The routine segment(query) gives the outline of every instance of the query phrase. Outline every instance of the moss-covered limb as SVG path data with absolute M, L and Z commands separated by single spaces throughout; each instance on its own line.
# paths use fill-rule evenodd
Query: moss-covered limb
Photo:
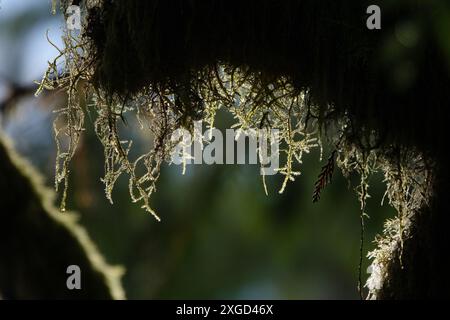
M 88 15 L 83 33 L 75 49 L 69 31 L 65 49 L 67 77 L 56 82 L 50 77 L 44 78 L 41 88 L 68 89 L 69 106 L 59 111 L 67 120 L 65 130 L 57 130 L 56 136 L 71 136 L 70 148 L 59 153 L 65 164 L 57 173 L 61 183 L 68 175 L 68 166 L 83 128 L 83 111 L 74 97 L 81 96 L 76 83 L 82 78 L 93 93 L 94 108 L 97 112 L 96 131 L 105 149 L 105 182 L 108 197 L 119 174 L 126 173 L 130 178 L 130 192 L 134 201 L 142 200 L 150 213 L 149 198 L 154 189 L 162 161 L 173 146 L 169 138 L 174 129 L 192 126 L 192 121 L 201 118 L 213 121 L 217 109 L 224 107 L 237 119 L 235 126 L 243 129 L 260 127 L 264 119 L 270 119 L 270 125 L 281 130 L 281 145 L 288 145 L 283 151 L 289 160 L 279 171 L 289 180 L 300 173 L 292 171 L 291 158 L 300 163 L 302 155 L 318 145 L 317 140 L 325 136 L 334 144 L 343 140 L 337 151 L 341 169 L 347 173 L 358 172 L 362 178 L 358 192 L 363 205 L 367 196 L 368 173 L 380 168 L 386 175 L 389 202 L 398 210 L 399 217 L 391 222 L 379 242 L 383 248 L 376 253 L 378 262 L 383 262 L 382 284 L 392 291 L 384 297 L 411 297 L 407 283 L 420 283 L 421 272 L 404 272 L 413 266 L 425 264 L 428 257 L 424 250 L 411 249 L 417 244 L 430 248 L 440 247 L 431 235 L 446 241 L 446 230 L 438 223 L 445 222 L 444 188 L 436 188 L 432 198 L 423 190 L 430 183 L 422 178 L 448 162 L 442 155 L 447 152 L 450 97 L 447 86 L 450 82 L 447 33 L 436 29 L 436 12 L 450 13 L 447 1 L 381 0 L 377 3 L 382 9 L 382 30 L 366 29 L 368 1 L 326 0 L 253 0 L 243 1 L 217 0 L 129 1 L 87 0 Z M 133 110 L 148 123 L 155 136 L 155 147 L 134 162 L 128 159 L 131 142 L 121 140 L 117 129 L 124 112 Z M 443 206 L 420 210 L 430 198 Z M 434 263 L 422 273 L 443 271 Z M 442 253 L 432 250 L 430 259 L 440 261 Z M 431 286 L 432 293 L 423 296 L 440 295 L 439 288 Z M 403 270 L 400 263 L 405 253 Z M 422 294 L 417 284 L 416 295 Z M 144 172 L 140 178 L 136 172 Z
M 381 262 L 376 260 L 373 269 L 385 269 L 386 273 L 381 277 L 379 287 L 372 291 L 372 298 L 383 299 L 409 299 L 428 298 L 441 299 L 450 297 L 450 278 L 446 275 L 450 267 L 449 253 L 450 249 L 450 235 L 448 228 L 450 221 L 450 216 L 448 210 L 449 170 L 441 167 L 436 169 L 435 180 L 431 200 L 420 209 L 413 213 L 402 248 L 398 239 L 391 242 L 392 252 L 385 266 L 378 264 Z
M 120 280 L 124 269 L 108 265 L 82 226 L 77 223 L 77 216 L 72 212 L 61 213 L 53 204 L 55 196 L 53 192 L 44 186 L 43 179 L 32 166 L 16 153 L 4 136 L 0 135 L 0 193 L 1 197 L 0 218 L 0 290 L 3 299 L 124 299 L 124 293 Z M 69 265 L 78 265 L 81 270 L 81 290 L 68 290 L 66 286 L 67 277 L 66 270 Z
M 436 9 L 450 11 L 441 5 L 445 1 L 422 2 L 411 0 L 398 1 L 382 0 L 377 3 L 382 9 L 382 30 L 372 32 L 366 28 L 366 10 L 372 1 L 322 0 L 291 0 L 281 1 L 265 0 L 233 1 L 224 0 L 212 1 L 141 1 L 137 0 L 119 1 L 104 0 L 102 6 L 90 11 L 86 33 L 92 44 L 90 52 L 94 67 L 94 82 L 110 93 L 126 97 L 150 87 L 175 92 L 187 88 L 197 91 L 201 81 L 211 76 L 196 74 L 201 70 L 214 68 L 221 63 L 244 69 L 248 75 L 268 84 L 283 76 L 297 89 L 308 89 L 312 103 L 320 106 L 319 117 L 333 112 L 334 118 L 347 114 L 352 118 L 355 136 L 359 136 L 362 129 L 376 130 L 380 139 L 387 144 L 394 142 L 429 150 L 446 143 L 432 128 L 439 130 L 447 124 L 448 114 L 444 110 L 449 101 L 444 84 L 450 81 L 445 59 L 433 27 Z M 176 105 L 186 113 L 192 108 Z M 442 116 L 436 119 L 435 115 L 438 109 Z M 421 117 L 411 116 L 420 112 Z M 429 130 L 416 130 L 425 127 Z

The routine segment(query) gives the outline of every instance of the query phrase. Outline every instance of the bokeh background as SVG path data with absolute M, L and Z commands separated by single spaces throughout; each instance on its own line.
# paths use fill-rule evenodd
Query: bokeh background
M 330 151 L 325 149 L 322 163 L 318 152 L 307 155 L 301 167 L 302 175 L 294 182 L 289 184 L 284 194 L 277 194 L 282 182 L 282 176 L 268 177 L 269 196 L 265 196 L 258 166 L 246 165 L 188 166 L 186 174 L 182 176 L 180 166 L 164 166 L 158 186 L 158 191 L 153 197 L 153 205 L 163 220 L 159 222 L 130 201 L 126 177 L 121 179 L 114 192 L 114 206 L 106 200 L 101 179 L 103 172 L 103 150 L 92 129 L 92 121 L 88 116 L 85 134 L 73 163 L 68 207 L 81 213 L 81 221 L 109 263 L 122 265 L 127 269 L 123 281 L 128 299 L 170 298 L 277 299 L 351 299 L 360 297 L 357 290 L 360 240 L 360 209 L 354 189 L 357 179 L 345 180 L 339 171 L 335 173 L 332 184 L 323 192 L 321 201 L 313 205 L 311 198 L 316 178 Z M 33 80 L 40 80 L 49 60 L 56 56 L 58 52 L 46 41 L 46 31 L 54 44 L 62 46 L 61 35 L 64 22 L 60 15 L 52 15 L 50 1 L 12 0 L 0 0 L 0 102 L 7 100 L 14 93 L 19 93 L 13 103 L 2 104 L 0 127 L 13 141 L 17 149 L 46 176 L 48 185 L 53 185 L 55 148 L 52 132 L 53 110 L 65 102 L 61 95 L 43 95 L 37 98 L 33 94 L 36 87 Z M 396 213 L 388 205 L 380 206 L 384 190 L 381 175 L 372 178 L 364 241 L 363 280 L 367 278 L 366 270 L 369 264 L 366 253 L 374 248 L 373 238 L 382 231 L 383 221 Z M 137 126 L 129 125 L 126 129 L 135 141 L 136 151 L 145 150 L 149 140 L 147 134 L 138 130 Z M 230 127 L 231 119 L 224 113 L 218 118 L 217 127 L 224 129 Z

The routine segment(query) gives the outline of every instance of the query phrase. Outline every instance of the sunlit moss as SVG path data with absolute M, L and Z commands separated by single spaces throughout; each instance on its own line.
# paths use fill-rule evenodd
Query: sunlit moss
M 295 166 L 301 163 L 304 154 L 327 143 L 335 149 L 337 165 L 346 176 L 357 174 L 361 180 L 355 189 L 361 204 L 361 224 L 363 236 L 366 202 L 370 195 L 369 180 L 373 173 L 382 172 L 385 177 L 387 200 L 398 212 L 397 218 L 387 221 L 383 235 L 377 239 L 378 248 L 368 255 L 374 259 L 372 275 L 368 283 L 371 297 L 376 297 L 388 270 L 387 266 L 400 247 L 400 261 L 404 238 L 409 236 L 411 222 L 418 211 L 430 198 L 435 157 L 440 156 L 446 140 L 437 133 L 447 124 L 447 117 L 436 118 L 433 110 L 442 110 L 449 98 L 440 90 L 431 95 L 421 88 L 443 83 L 449 77 L 444 71 L 431 69 L 420 54 L 414 56 L 410 47 L 427 46 L 431 59 L 438 60 L 439 56 L 422 37 L 428 29 L 420 30 L 420 22 L 409 22 L 407 29 L 395 23 L 384 28 L 397 29 L 400 38 L 368 36 L 359 24 L 361 20 L 355 12 L 364 12 L 366 2 L 348 2 L 330 1 L 287 1 L 281 6 L 272 5 L 270 9 L 252 2 L 242 4 L 242 12 L 250 14 L 253 20 L 232 15 L 208 16 L 208 11 L 222 12 L 226 2 L 207 3 L 193 9 L 195 2 L 176 2 L 184 9 L 179 12 L 161 2 L 143 1 L 116 2 L 106 1 L 87 1 L 88 16 L 83 35 L 75 38 L 68 29 L 65 35 L 65 48 L 59 49 L 60 54 L 51 64 L 38 89 L 66 89 L 69 103 L 59 110 L 54 126 L 58 149 L 55 185 L 64 184 L 63 209 L 69 174 L 69 165 L 83 130 L 85 113 L 95 113 L 95 130 L 104 147 L 106 196 L 112 203 L 112 191 L 118 178 L 123 174 L 128 175 L 131 199 L 160 220 L 150 203 L 150 196 L 155 190 L 161 167 L 168 159 L 177 142 L 171 140 L 172 133 L 179 128 L 193 129 L 194 120 L 205 120 L 211 128 L 218 110 L 225 109 L 233 115 L 236 129 L 275 128 L 280 130 L 281 151 L 284 156 L 279 172 L 285 176 L 280 192 L 301 173 Z M 130 159 L 131 141 L 122 139 L 118 131 L 121 122 L 130 114 L 136 115 L 140 123 L 152 130 L 154 141 L 148 152 L 134 159 Z M 294 25 L 298 33 L 280 37 Z M 202 19 L 194 20 L 192 12 L 203 12 Z M 244 36 L 237 30 L 223 30 L 241 25 Z M 65 62 L 63 73 L 57 66 L 63 57 Z M 273 20 L 271 9 L 281 16 Z M 322 20 L 317 20 L 309 12 L 315 12 Z M 208 26 L 216 33 L 204 33 Z M 270 24 L 260 17 L 271 17 Z M 430 104 L 434 109 L 424 108 L 424 104 Z M 421 117 L 409 114 L 420 111 Z M 413 61 L 405 67 L 403 60 Z M 396 54 L 383 54 L 393 49 Z M 390 1 L 388 8 L 395 7 Z

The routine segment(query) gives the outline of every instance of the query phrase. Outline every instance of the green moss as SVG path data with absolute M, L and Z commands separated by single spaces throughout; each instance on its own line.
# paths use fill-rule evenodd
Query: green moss
M 382 171 L 386 179 L 388 202 L 398 210 L 398 217 L 387 223 L 384 236 L 378 240 L 379 248 L 371 254 L 381 279 L 386 279 L 392 263 L 401 259 L 406 238 L 411 238 L 414 218 L 429 202 L 433 195 L 434 173 L 446 162 L 447 140 L 445 133 L 450 116 L 449 112 L 450 98 L 446 87 L 450 81 L 448 69 L 442 67 L 448 63 L 432 21 L 437 8 L 443 8 L 441 2 L 381 1 L 383 23 L 381 31 L 370 31 L 365 28 L 367 1 L 280 1 L 265 0 L 238 2 L 222 0 L 212 1 L 87 1 L 88 17 L 84 34 L 75 40 L 68 31 L 61 55 L 66 57 L 66 77 L 55 81 L 50 76 L 58 73 L 55 60 L 41 84 L 41 88 L 67 88 L 69 105 L 59 111 L 64 125 L 54 127 L 57 138 L 67 134 L 70 138 L 69 148 L 59 151 L 56 184 L 64 183 L 67 188 L 68 167 L 84 125 L 84 111 L 92 109 L 97 113 L 95 128 L 105 150 L 105 190 L 109 200 L 115 182 L 121 174 L 128 174 L 132 201 L 142 201 L 144 208 L 159 219 L 150 205 L 150 195 L 155 191 L 160 168 L 176 144 L 169 139 L 175 130 L 182 127 L 192 130 L 194 120 L 205 119 L 212 127 L 218 108 L 225 108 L 236 118 L 235 127 L 245 129 L 259 127 L 263 119 L 269 119 L 270 126 L 281 130 L 281 142 L 286 159 L 279 172 L 286 176 L 281 191 L 301 173 L 292 166 L 301 162 L 303 154 L 325 142 L 337 147 L 337 164 L 345 174 L 358 173 L 362 182 L 355 188 L 361 203 L 362 223 L 365 215 L 365 202 L 369 194 L 368 178 L 373 172 Z M 155 141 L 149 152 L 136 159 L 128 159 L 132 141 L 123 141 L 118 134 L 118 123 L 123 120 L 124 113 L 134 113 L 151 128 Z M 371 294 L 383 287 L 372 278 Z M 91 101 L 86 107 L 82 101 Z M 404 26 L 408 26 L 407 39 Z
M 0 135 L 0 165 L 2 173 L 0 188 L 2 199 L 0 242 L 0 286 L 3 297 L 9 299 L 88 299 L 124 299 L 124 294 L 120 281 L 124 269 L 107 264 L 83 227 L 77 223 L 78 217 L 75 212 L 67 212 L 63 214 L 54 206 L 55 194 L 44 185 L 43 179 L 30 164 L 17 154 L 3 135 Z M 66 271 L 68 266 L 75 264 L 81 268 L 82 290 L 67 290 L 66 283 L 67 276 Z

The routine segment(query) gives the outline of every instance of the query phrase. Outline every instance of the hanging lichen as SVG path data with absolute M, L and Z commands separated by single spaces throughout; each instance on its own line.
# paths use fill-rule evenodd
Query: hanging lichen
M 430 110 L 419 119 L 407 115 L 428 102 L 436 108 L 444 106 L 449 97 L 441 94 L 428 95 L 420 88 L 429 86 L 429 82 L 444 83 L 449 76 L 442 71 L 423 66 L 421 56 L 413 57 L 422 76 L 407 89 L 415 92 L 414 98 L 402 87 L 383 88 L 384 84 L 392 80 L 390 70 L 372 66 L 370 61 L 379 61 L 380 44 L 386 39 L 370 35 L 360 26 L 361 18 L 355 12 L 365 12 L 365 2 L 333 1 L 287 1 L 283 3 L 250 1 L 243 3 L 237 13 L 224 1 L 199 2 L 195 1 L 176 1 L 170 5 L 162 1 L 85 1 L 87 17 L 81 36 L 66 29 L 63 48 L 57 48 L 60 54 L 50 64 L 38 90 L 67 90 L 67 105 L 58 110 L 54 128 L 58 151 L 55 180 L 56 189 L 63 184 L 62 207 L 64 211 L 72 159 L 84 128 L 85 113 L 95 114 L 95 131 L 104 148 L 105 166 L 104 182 L 106 197 L 112 202 L 112 191 L 117 180 L 123 174 L 128 176 L 130 197 L 159 220 L 149 200 L 155 190 L 163 163 L 170 162 L 170 156 L 178 141 L 171 138 L 180 127 L 192 131 L 196 120 L 204 120 L 212 129 L 218 109 L 228 110 L 236 120 L 233 128 L 245 131 L 255 128 L 271 128 L 280 130 L 280 150 L 284 160 L 277 172 L 285 176 L 279 192 L 302 173 L 297 168 L 304 155 L 326 143 L 336 147 L 322 171 L 315 187 L 313 200 L 318 202 L 322 190 L 330 181 L 336 164 L 346 176 L 357 173 L 361 180 L 355 189 L 361 204 L 361 246 L 362 250 L 366 202 L 369 197 L 369 178 L 373 173 L 382 172 L 385 178 L 387 200 L 398 211 L 398 216 L 386 222 L 383 236 L 377 238 L 377 249 L 368 254 L 373 259 L 372 272 L 367 284 L 371 297 L 376 296 L 387 271 L 386 267 L 394 252 L 402 246 L 415 214 L 429 200 L 432 181 L 433 155 L 446 142 L 425 129 L 419 132 L 416 128 L 436 119 Z M 122 139 L 118 131 L 121 121 L 134 114 L 141 125 L 150 128 L 154 141 L 147 153 L 131 160 L 132 141 Z M 448 121 L 444 118 L 432 124 L 441 128 Z M 378 107 L 388 105 L 381 113 Z

